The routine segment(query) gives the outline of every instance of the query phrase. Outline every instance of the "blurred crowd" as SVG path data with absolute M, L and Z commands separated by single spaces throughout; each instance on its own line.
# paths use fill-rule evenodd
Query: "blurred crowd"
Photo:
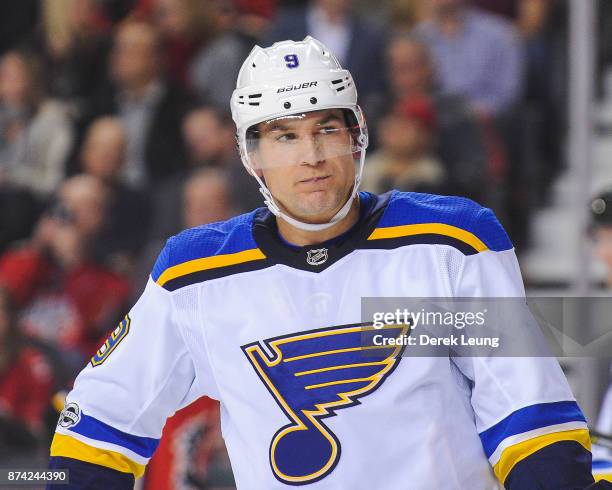
M 263 205 L 256 184 L 245 172 L 236 151 L 229 102 L 240 65 L 252 47 L 286 39 L 299 40 L 309 34 L 324 42 L 354 77 L 372 138 L 362 189 L 379 193 L 391 189 L 464 195 L 494 209 L 520 251 L 529 246 L 528 219 L 535 209 L 545 203 L 550 184 L 561 168 L 565 127 L 567 7 L 565 0 L 387 0 L 375 3 L 355 0 L 22 0 L 0 7 L 0 27 L 0 461 L 36 454 L 44 460 L 60 396 L 141 292 L 155 258 L 168 237 L 182 229 L 227 218 Z M 183 487 L 167 482 L 167 488 L 207 488 L 231 484 L 213 412 L 219 408 L 202 401 L 202 408 L 180 415 L 163 434 L 184 444 L 166 444 L 168 452 L 183 447 Z M 165 488 L 159 481 L 169 470 L 149 470 L 149 488 Z M 218 471 L 204 471 L 207 462 L 220 460 Z

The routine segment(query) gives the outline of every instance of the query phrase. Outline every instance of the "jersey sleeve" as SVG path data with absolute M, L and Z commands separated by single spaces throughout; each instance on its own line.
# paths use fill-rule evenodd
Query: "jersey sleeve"
M 71 476 L 91 474 L 91 467 L 103 472 L 105 480 L 116 474 L 119 482 L 132 481 L 143 474 L 145 467 L 158 445 L 166 419 L 182 408 L 201 396 L 210 395 L 211 378 L 206 358 L 197 358 L 191 350 L 198 343 L 190 337 L 191 333 L 181 326 L 186 320 L 185 308 L 193 310 L 193 306 L 181 306 L 172 295 L 154 281 L 155 271 L 140 298 L 78 376 L 60 417 L 51 447 L 51 466 L 57 468 L 70 462 Z M 95 488 L 84 482 L 77 482 L 75 488 Z M 155 268 L 163 268 L 164 252 Z M 117 488 L 129 488 L 117 483 Z
M 562 370 L 554 357 L 516 357 L 483 356 L 454 358 L 453 361 L 466 378 L 471 389 L 470 401 L 474 411 L 475 423 L 486 455 L 498 479 L 509 489 L 539 488 L 543 489 L 570 488 L 584 488 L 593 482 L 591 471 L 590 439 L 585 418 L 575 400 Z M 525 294 L 518 262 L 514 250 L 501 225 L 490 210 L 482 209 L 477 213 L 475 227 L 479 237 L 488 247 L 476 254 L 464 256 L 462 267 L 456 279 L 455 296 L 462 297 L 505 298 L 523 298 Z M 521 330 L 512 335 L 530 335 L 529 331 Z

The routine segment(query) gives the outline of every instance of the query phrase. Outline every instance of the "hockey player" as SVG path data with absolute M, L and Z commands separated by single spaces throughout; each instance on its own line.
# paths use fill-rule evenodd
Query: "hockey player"
M 380 196 L 358 191 L 368 139 L 353 80 L 324 45 L 309 36 L 301 42 L 284 41 L 265 49 L 256 46 L 243 64 L 231 102 L 242 162 L 261 187 L 267 206 L 229 220 L 188 230 L 167 241 L 140 299 L 78 377 L 59 420 L 51 451 L 53 468 L 70 468 L 71 488 L 130 489 L 157 446 L 167 416 L 205 394 L 221 401 L 222 429 L 239 489 L 286 489 L 296 485 L 317 489 L 495 489 L 501 481 L 510 490 L 584 488 L 592 484 L 589 436 L 585 420 L 554 358 L 462 357 L 402 357 L 400 347 L 382 347 L 376 352 L 362 349 L 362 334 L 372 328 L 361 324 L 362 297 L 440 297 L 521 296 L 525 294 L 512 244 L 491 211 L 463 198 L 394 192 Z

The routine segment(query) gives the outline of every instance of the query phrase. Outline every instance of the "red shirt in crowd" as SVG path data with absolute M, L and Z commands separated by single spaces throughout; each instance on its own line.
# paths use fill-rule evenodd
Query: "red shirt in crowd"
M 34 432 L 39 431 L 42 427 L 44 413 L 49 404 L 52 387 L 52 370 L 46 359 L 36 350 L 29 348 L 23 348 L 19 353 L 16 360 L 2 372 L 0 372 L 0 416 L 7 416 L 11 419 L 15 419 L 22 422 Z
M 6 252 L 0 259 L 0 286 L 7 288 L 10 294 L 20 311 L 19 322 L 22 332 L 26 335 L 41 340 L 62 350 L 80 350 L 84 356 L 90 356 L 97 348 L 101 338 L 114 328 L 114 323 L 121 314 L 129 298 L 130 286 L 126 280 L 92 262 L 84 262 L 70 270 L 64 271 L 41 253 L 29 246 Z

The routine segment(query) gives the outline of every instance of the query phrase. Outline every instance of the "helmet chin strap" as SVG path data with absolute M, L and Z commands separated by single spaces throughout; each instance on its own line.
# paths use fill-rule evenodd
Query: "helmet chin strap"
M 341 209 L 326 223 L 315 224 L 302 222 L 282 212 L 280 208 L 274 200 L 274 198 L 269 190 L 258 175 L 254 171 L 252 174 L 260 185 L 260 191 L 264 197 L 264 202 L 272 214 L 283 219 L 296 228 L 307 231 L 317 231 L 329 228 L 337 223 L 346 217 L 357 194 L 361 180 L 365 158 L 365 149 L 360 149 L 360 159 L 359 168 L 355 180 L 351 194 Z

